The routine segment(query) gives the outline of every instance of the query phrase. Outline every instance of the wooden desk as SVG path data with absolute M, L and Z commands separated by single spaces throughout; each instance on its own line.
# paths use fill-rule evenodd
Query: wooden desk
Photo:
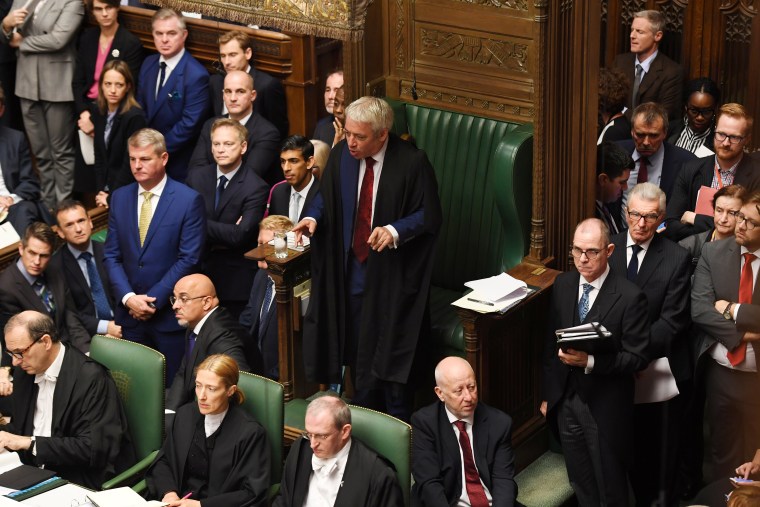
M 480 399 L 508 413 L 513 419 L 513 444 L 516 454 L 516 464 L 519 471 L 545 451 L 547 445 L 544 417 L 540 414 L 542 361 L 546 316 L 551 288 L 559 271 L 524 262 L 509 270 L 508 274 L 539 289 L 504 314 L 482 314 L 466 309 L 456 308 L 464 329 L 466 358 L 474 368 L 478 382 Z
M 287 403 L 295 397 L 304 398 L 318 391 L 318 385 L 307 383 L 304 374 L 302 350 L 302 333 L 300 303 L 300 298 L 294 298 L 293 288 L 310 278 L 310 250 L 301 252 L 288 249 L 288 258 L 280 259 L 275 257 L 273 245 L 264 244 L 244 254 L 246 258 L 258 261 L 265 259 L 268 265 L 267 270 L 275 283 L 278 325 L 279 357 L 279 381 L 284 387 L 284 398 Z

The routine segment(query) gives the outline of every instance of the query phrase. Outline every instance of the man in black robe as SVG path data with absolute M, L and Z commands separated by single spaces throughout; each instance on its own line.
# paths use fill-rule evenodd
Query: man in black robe
M 441 221 L 441 208 L 434 171 L 424 152 L 388 132 L 393 123 L 393 111 L 385 101 L 372 97 L 363 97 L 346 107 L 346 139 L 333 148 L 320 184 L 320 193 L 303 213 L 304 218 L 294 229 L 297 234 L 317 232 L 312 244 L 312 290 L 314 295 L 304 323 L 304 353 L 307 378 L 322 383 L 340 383 L 340 366 L 350 365 L 356 391 L 353 403 L 381 410 L 407 421 L 410 415 L 406 400 L 407 384 L 420 338 L 426 330 L 433 251 Z
M 323 503 L 337 507 L 352 507 L 356 506 L 373 507 L 404 506 L 403 497 L 396 473 L 391 463 L 351 436 L 351 413 L 349 407 L 337 396 L 326 395 L 315 398 L 309 405 L 305 417 L 306 434 L 296 441 L 288 454 L 280 487 L 280 495 L 274 501 L 273 507 L 298 507 Z

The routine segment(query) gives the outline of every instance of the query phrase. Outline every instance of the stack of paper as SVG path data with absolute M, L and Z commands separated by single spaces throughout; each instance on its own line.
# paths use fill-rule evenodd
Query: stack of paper
M 474 280 L 464 284 L 473 291 L 453 302 L 452 305 L 482 313 L 503 313 L 533 292 L 525 282 L 516 279 L 503 272 L 502 274 L 484 279 Z
M 121 487 L 110 490 L 98 492 L 88 493 L 87 498 L 95 507 L 130 507 L 153 506 L 158 507 L 168 505 L 167 503 L 153 500 L 149 501 L 144 500 L 141 496 L 130 488 L 126 487 Z
M 602 339 L 610 337 L 611 333 L 602 325 L 597 321 L 577 326 L 556 330 L 555 334 L 557 338 L 557 342 L 563 350 L 570 348 L 582 351 L 591 352 L 596 341 Z

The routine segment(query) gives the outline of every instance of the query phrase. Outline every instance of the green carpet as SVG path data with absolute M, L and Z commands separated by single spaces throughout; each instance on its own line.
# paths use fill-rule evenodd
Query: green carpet
M 573 492 L 568 479 L 563 455 L 548 451 L 540 457 L 517 475 L 516 480 L 518 487 L 518 502 L 527 507 L 556 507 L 571 505 L 574 501 Z

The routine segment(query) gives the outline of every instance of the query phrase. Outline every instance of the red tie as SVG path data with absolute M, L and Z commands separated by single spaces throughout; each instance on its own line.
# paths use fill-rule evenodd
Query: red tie
M 639 167 L 637 179 L 637 184 L 639 183 L 648 182 L 648 177 L 647 160 L 644 156 L 639 159 Z
M 369 249 L 368 241 L 371 229 L 372 203 L 372 199 L 374 179 L 374 159 L 368 156 L 365 160 L 366 164 L 365 174 L 361 184 L 353 237 L 352 247 L 354 255 L 360 263 L 364 263 L 368 257 Z
M 752 304 L 753 280 L 753 276 L 752 263 L 756 256 L 749 252 L 744 254 L 744 265 L 741 274 L 739 292 L 739 304 Z M 736 366 L 745 360 L 747 343 L 742 341 L 736 349 L 727 352 L 727 357 L 732 366 Z
M 463 455 L 466 486 L 466 490 L 472 507 L 489 507 L 489 503 L 475 465 L 469 437 L 466 431 L 466 422 L 459 420 L 454 422 L 459 431 L 459 440 Z

